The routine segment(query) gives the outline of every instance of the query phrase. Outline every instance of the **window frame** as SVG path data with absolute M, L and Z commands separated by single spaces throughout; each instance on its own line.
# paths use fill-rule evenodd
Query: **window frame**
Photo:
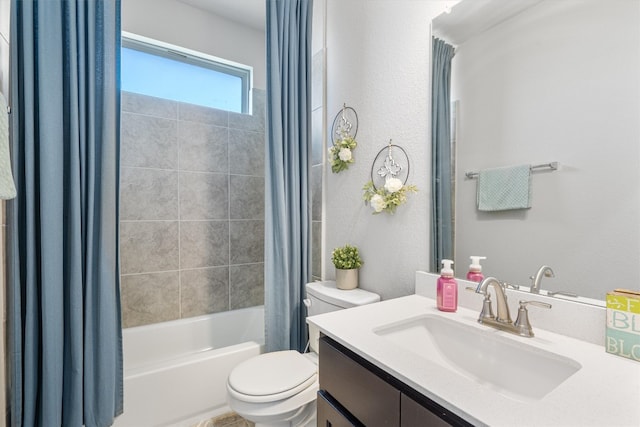
M 121 36 L 121 47 L 135 50 L 180 62 L 201 67 L 240 78 L 242 95 L 241 104 L 241 113 L 246 114 L 251 114 L 252 103 L 250 94 L 253 86 L 253 67 L 200 52 L 182 47 L 163 42 L 128 32 L 122 31 Z

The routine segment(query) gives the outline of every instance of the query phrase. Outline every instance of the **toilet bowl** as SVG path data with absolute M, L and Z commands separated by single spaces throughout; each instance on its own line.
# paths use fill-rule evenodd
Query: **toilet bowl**
M 238 365 L 231 373 L 227 382 L 227 401 L 231 409 L 244 418 L 254 422 L 258 426 L 315 426 L 316 394 L 318 390 L 317 355 L 311 353 L 304 354 L 291 350 L 263 354 L 248 360 Z
M 227 383 L 227 402 L 232 410 L 247 420 L 254 422 L 258 426 L 285 427 L 316 426 L 316 394 L 318 390 L 318 349 L 319 330 L 310 327 L 309 331 L 311 352 L 303 354 L 293 350 L 281 351 L 263 354 L 242 362 L 231 371 Z M 361 289 L 339 290 L 333 281 L 325 281 L 306 284 L 307 298 L 305 302 L 309 316 L 380 301 L 379 295 Z

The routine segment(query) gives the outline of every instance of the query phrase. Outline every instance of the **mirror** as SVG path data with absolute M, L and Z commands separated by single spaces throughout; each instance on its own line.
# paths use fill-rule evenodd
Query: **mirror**
M 553 267 L 556 276 L 542 279 L 541 289 L 568 292 L 600 300 L 613 288 L 640 289 L 640 41 L 640 3 L 632 0 L 599 1 L 589 0 L 464 0 L 433 21 L 433 33 L 457 48 L 452 67 L 451 102 L 456 102 L 455 255 L 457 277 L 466 274 L 471 255 L 486 256 L 482 273 L 513 283 L 530 287 L 530 278 L 542 264 Z M 531 209 L 480 213 L 476 208 L 476 180 L 466 178 L 464 174 L 488 168 L 558 162 L 559 170 L 533 171 L 531 177 Z

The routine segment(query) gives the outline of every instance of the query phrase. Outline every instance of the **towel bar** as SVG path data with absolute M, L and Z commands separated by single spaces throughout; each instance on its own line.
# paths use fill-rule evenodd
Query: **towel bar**
M 558 162 L 551 162 L 549 163 L 548 163 L 533 165 L 530 168 L 532 171 L 542 169 L 557 170 L 558 168 Z M 470 179 L 474 179 L 478 177 L 478 172 L 465 172 L 465 174 L 466 178 Z

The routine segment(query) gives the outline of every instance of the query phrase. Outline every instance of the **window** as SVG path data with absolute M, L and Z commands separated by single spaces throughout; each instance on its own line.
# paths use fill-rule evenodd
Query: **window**
M 252 74 L 252 67 L 236 63 L 135 35 L 123 33 L 121 55 L 121 90 L 241 113 L 249 113 L 249 96 Z

